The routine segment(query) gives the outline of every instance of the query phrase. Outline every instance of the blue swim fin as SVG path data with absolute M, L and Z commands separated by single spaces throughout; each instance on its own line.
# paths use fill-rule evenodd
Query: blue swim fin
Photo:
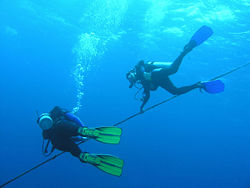
M 196 31 L 190 40 L 191 41 L 195 41 L 196 45 L 197 46 L 201 44 L 205 41 L 213 34 L 213 30 L 209 27 L 205 25 L 203 26 L 198 30 Z
M 224 83 L 220 80 L 213 80 L 215 81 L 210 81 L 202 83 L 204 87 L 204 90 L 209 93 L 213 94 L 223 92 L 225 87 Z

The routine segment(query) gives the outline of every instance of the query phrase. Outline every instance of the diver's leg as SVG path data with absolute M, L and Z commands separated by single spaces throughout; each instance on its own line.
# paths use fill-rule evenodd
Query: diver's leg
M 74 156 L 80 159 L 80 155 L 82 152 L 79 146 L 77 146 L 79 145 L 75 143 L 72 139 L 68 139 L 68 140 L 65 144 L 65 145 L 68 149 L 69 152 Z
M 53 146 L 57 149 L 65 152 L 69 152 L 74 156 L 78 158 L 79 158 L 80 154 L 81 153 L 82 153 L 81 149 L 80 148 L 71 138 L 72 137 L 68 137 L 60 136 L 56 138 L 53 142 Z
M 196 84 L 191 85 L 178 88 L 175 86 L 174 85 L 168 77 L 160 86 L 166 90 L 170 93 L 174 95 L 180 95 L 188 92 L 192 90 L 197 88 L 201 88 L 202 87 L 201 84 L 198 83 Z
M 180 54 L 174 61 L 171 65 L 171 67 L 169 69 L 169 75 L 174 74 L 177 72 L 182 62 L 184 57 L 195 47 L 195 43 L 192 41 L 191 41 L 186 45 L 185 46 L 183 50 Z
M 70 137 L 77 136 L 81 136 L 78 131 L 81 127 L 82 128 L 81 126 L 77 125 L 77 124 L 70 121 L 63 121 L 59 124 L 60 128 L 60 130 L 58 127 L 58 132 L 64 137 Z

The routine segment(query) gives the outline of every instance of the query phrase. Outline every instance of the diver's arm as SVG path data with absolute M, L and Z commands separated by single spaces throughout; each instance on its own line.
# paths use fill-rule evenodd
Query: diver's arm
M 136 70 L 136 76 L 138 80 L 143 80 L 144 78 L 145 67 L 144 66 L 144 61 L 141 61 L 135 66 Z
M 150 97 L 150 90 L 145 90 L 144 88 L 143 96 L 143 100 L 142 98 L 143 102 L 140 108 L 140 112 L 143 112 L 143 109 L 145 105 L 148 101 Z

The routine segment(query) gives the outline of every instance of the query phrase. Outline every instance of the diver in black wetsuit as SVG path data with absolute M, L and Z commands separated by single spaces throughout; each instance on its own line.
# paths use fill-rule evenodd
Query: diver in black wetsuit
M 77 140 L 75 136 L 80 136 L 79 130 L 83 128 L 84 127 L 82 123 L 81 123 L 79 119 L 75 119 L 78 121 L 71 120 L 70 117 L 75 117 L 70 112 L 61 108 L 56 106 L 52 111 L 48 114 L 45 113 L 40 116 L 37 121 L 43 131 L 42 133 L 45 140 L 49 140 L 52 144 L 54 149 L 55 148 L 63 151 L 70 152 L 74 157 L 79 157 L 81 153 L 81 149 L 79 147 L 75 142 Z M 84 139 L 81 140 L 84 141 Z
M 174 74 L 178 71 L 179 67 L 182 62 L 183 59 L 196 45 L 194 41 L 190 41 L 184 48 L 180 55 L 177 57 L 173 63 L 169 62 L 146 62 L 146 63 L 142 60 L 138 62 L 138 63 L 133 70 L 129 71 L 126 76 L 130 83 L 130 88 L 131 88 L 137 83 L 141 84 L 144 88 L 142 102 L 143 100 L 142 106 L 141 104 L 140 111 L 142 112 L 145 105 L 148 101 L 150 97 L 150 91 L 156 91 L 159 86 L 166 90 L 170 93 L 174 95 L 180 95 L 188 92 L 194 89 L 199 88 L 203 88 L 204 86 L 200 83 L 198 83 L 191 85 L 178 88 L 173 84 L 169 78 L 169 76 Z
M 114 144 L 118 144 L 120 141 L 121 132 L 121 128 L 115 127 L 101 127 L 93 129 L 88 128 L 84 126 L 78 117 L 68 111 L 56 106 L 49 113 L 45 113 L 40 116 L 37 121 L 40 127 L 43 131 L 43 138 L 47 140 L 52 143 L 53 147 L 52 151 L 56 149 L 67 152 L 69 152 L 74 156 L 80 159 L 80 161 L 85 163 L 89 163 L 95 166 L 105 172 L 116 176 L 120 176 L 122 172 L 123 160 L 116 157 L 110 155 L 106 155 L 90 154 L 86 152 L 82 152 L 77 142 L 86 140 L 87 138 L 91 138 L 103 143 Z M 46 147 L 45 153 L 47 149 Z

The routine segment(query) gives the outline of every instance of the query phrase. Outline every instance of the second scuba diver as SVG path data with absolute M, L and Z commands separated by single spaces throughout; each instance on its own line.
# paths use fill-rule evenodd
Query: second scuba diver
M 141 84 L 144 90 L 143 92 L 142 103 L 140 110 L 142 112 L 145 105 L 148 101 L 150 97 L 150 91 L 155 91 L 159 87 L 161 87 L 167 91 L 174 95 L 180 95 L 188 92 L 194 89 L 198 88 L 203 89 L 209 92 L 206 88 L 206 84 L 201 82 L 196 83 L 192 85 L 177 88 L 172 82 L 168 76 L 175 74 L 178 70 L 181 64 L 184 57 L 195 47 L 199 45 L 211 36 L 213 33 L 212 29 L 206 26 L 203 26 L 196 32 L 180 54 L 172 63 L 168 62 L 144 62 L 143 60 L 139 61 L 135 68 L 130 71 L 126 74 L 127 79 L 129 80 L 130 84 L 129 88 L 131 88 L 137 84 L 137 83 Z M 224 87 L 223 83 L 218 81 L 214 82 L 209 82 L 210 86 L 216 84 L 220 84 L 219 87 Z M 220 88 L 223 89 L 225 88 Z
M 86 139 L 91 138 L 103 143 L 114 144 L 119 144 L 120 140 L 121 132 L 122 132 L 121 128 L 115 127 L 110 127 L 88 128 L 84 126 L 78 117 L 68 111 L 56 106 L 49 113 L 45 113 L 41 114 L 37 120 L 37 122 L 42 130 L 43 138 L 48 140 L 52 143 L 53 147 L 51 151 L 53 151 L 55 148 L 62 151 L 69 152 L 74 156 L 80 159 L 81 162 L 90 164 L 109 174 L 117 176 L 121 176 L 123 164 L 123 160 L 111 155 L 103 154 L 91 154 L 86 152 L 82 152 L 76 141 L 83 141 L 84 139 L 79 140 L 79 136 Z M 48 142 L 45 150 L 47 150 Z

